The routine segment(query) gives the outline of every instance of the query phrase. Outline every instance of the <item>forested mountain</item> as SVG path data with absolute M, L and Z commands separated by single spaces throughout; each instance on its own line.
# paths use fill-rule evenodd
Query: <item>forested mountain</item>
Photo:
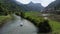
M 60 0 L 57 0 L 53 2 L 48 5 L 44 10 L 46 12 L 58 14 L 60 14 Z
M 21 11 L 22 9 L 18 4 L 13 1 L 15 0 L 11 1 L 13 0 L 0 0 L 0 5 L 1 3 L 0 7 L 2 7 L 4 11 L 14 11 L 12 12 L 17 11 Z
M 20 4 L 18 5 L 22 6 L 25 11 L 39 11 L 43 9 L 44 7 L 39 3 L 35 3 L 31 2 L 28 4 Z
M 58 9 L 60 6 L 60 0 L 57 0 L 49 4 L 46 8 L 50 8 L 54 7 Z
M 2 11 L 7 11 L 11 12 L 12 10 L 12 12 L 19 11 L 41 11 L 39 10 L 43 9 L 43 5 L 42 7 L 40 3 L 36 3 L 30 2 L 29 4 L 25 4 L 19 3 L 14 0 L 0 0 L 0 7 L 4 10 Z M 0 10 L 0 12 L 1 12 L 1 11 Z

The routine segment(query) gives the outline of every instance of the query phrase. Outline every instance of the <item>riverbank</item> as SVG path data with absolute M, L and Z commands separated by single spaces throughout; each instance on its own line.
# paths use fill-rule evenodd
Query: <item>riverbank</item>
M 60 22 L 55 21 L 53 20 L 49 20 L 49 23 L 52 28 L 52 34 L 60 34 Z
M 4 26 L 2 25 L 4 24 L 8 21 L 12 19 L 13 18 L 9 15 L 5 16 L 0 16 L 0 27 Z
M 38 27 L 38 29 L 42 30 L 42 29 L 44 29 L 44 28 L 42 28 L 44 26 L 46 29 L 49 29 L 50 31 L 49 33 L 46 34 L 60 34 L 60 27 L 59 26 L 60 26 L 60 22 L 57 21 L 52 19 L 52 18 L 49 18 L 49 20 L 48 23 L 44 23 L 44 19 L 43 16 L 39 16 L 42 15 L 39 13 L 38 12 L 23 12 L 21 16 L 22 17 L 32 22 L 34 25 Z M 48 24 L 49 25 L 48 28 L 46 26 Z M 56 19 L 54 18 L 54 19 Z M 49 16 L 48 16 L 49 17 Z M 52 16 L 51 16 L 52 17 Z M 42 25 L 42 26 L 41 26 Z M 40 27 L 39 26 L 40 26 Z M 41 27 L 41 28 L 40 27 Z M 49 28 L 50 28 L 50 29 Z M 41 34 L 41 33 L 40 34 Z
M 21 18 L 21 17 L 14 14 L 13 17 L 14 15 L 14 19 L 10 21 L 8 21 L 6 25 L 5 23 L 4 25 L 0 30 L 1 34 L 37 34 L 37 28 L 29 21 L 25 19 Z M 23 23 L 23 26 L 20 26 L 20 23 Z
M 50 26 L 52 27 L 52 34 L 60 34 L 60 15 L 52 14 L 47 18 L 51 19 L 49 21 Z
M 40 22 L 43 22 L 44 20 L 45 19 L 41 16 L 38 16 L 39 13 L 37 12 L 24 12 L 24 14 L 23 12 L 21 16 L 20 14 L 21 17 L 30 21 L 33 22 L 34 25 L 38 27 Z M 22 15 L 23 15 L 23 16 L 22 17 Z
M 53 34 L 58 34 L 56 33 L 60 34 L 60 28 L 59 25 L 60 27 L 60 22 L 53 20 L 49 20 L 49 22 L 47 24 L 43 22 L 45 21 L 43 17 L 39 15 L 41 15 L 41 14 L 37 12 L 25 12 L 22 17 L 30 21 L 41 30 L 39 27 L 40 26 L 43 30 L 44 28 L 48 29 L 50 30 L 46 33 Z M 45 26 L 48 24 L 50 26 Z M 43 25 L 45 27 L 43 28 L 42 28 Z M 41 24 L 42 23 L 44 24 Z M 47 28 L 47 27 L 48 27 L 49 28 Z M 42 26 L 41 26 L 41 25 L 42 25 Z
M 39 16 L 42 14 L 38 12 L 25 12 L 23 13 L 22 13 L 21 17 L 26 19 L 32 22 L 38 29 L 38 33 L 48 33 L 52 31 L 52 30 L 49 23 L 48 24 L 48 20 L 45 20 L 43 16 Z M 23 15 L 23 16 L 22 17 L 22 15 Z

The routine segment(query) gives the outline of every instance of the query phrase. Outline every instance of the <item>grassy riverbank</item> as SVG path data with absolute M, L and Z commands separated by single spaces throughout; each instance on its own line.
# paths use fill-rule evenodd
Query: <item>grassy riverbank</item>
M 38 27 L 42 25 L 40 24 L 44 22 L 44 18 L 41 16 L 39 15 L 42 15 L 38 12 L 25 12 L 24 16 L 22 16 L 26 19 L 30 20 L 30 21 L 34 23 L 32 24 L 34 24 Z M 48 34 L 60 34 L 60 22 L 55 21 L 53 20 L 49 20 L 48 24 L 49 24 L 52 30 L 52 32 Z
M 5 16 L 0 16 L 0 27 L 5 23 L 7 23 L 5 22 L 11 20 L 12 17 L 9 15 Z
M 49 20 L 49 25 L 51 26 L 52 30 L 52 32 L 50 33 L 46 33 L 49 34 L 60 34 L 60 22 L 58 22 L 53 20 Z M 39 34 L 41 34 L 40 32 Z M 45 34 L 44 32 L 43 34 Z
M 40 12 L 23 12 L 25 13 L 21 15 L 24 15 L 22 17 L 30 21 L 36 26 L 37 26 L 38 30 L 38 32 L 42 32 L 40 33 L 45 32 L 43 33 L 51 32 L 51 28 L 47 20 L 45 20 L 43 16 L 42 17 Z
M 53 20 L 49 20 L 49 24 L 51 25 L 52 29 L 52 34 L 60 34 L 60 22 L 55 21 Z
M 35 24 L 37 26 L 39 26 L 39 23 L 44 21 L 44 18 L 41 16 L 40 18 L 39 14 L 41 13 L 37 12 L 25 12 L 24 17 L 25 18 L 29 20 Z

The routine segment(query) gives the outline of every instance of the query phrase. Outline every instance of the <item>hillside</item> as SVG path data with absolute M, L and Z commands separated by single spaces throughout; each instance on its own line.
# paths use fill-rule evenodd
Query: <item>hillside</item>
M 0 0 L 0 6 L 3 10 L 4 11 L 12 12 L 24 10 L 13 0 L 14 1 L 10 0 Z
M 0 5 L 1 3 L 0 7 L 5 8 L 2 10 L 11 12 L 12 10 L 12 12 L 19 11 L 39 11 L 43 9 L 44 8 L 40 3 L 36 3 L 30 2 L 29 4 L 25 4 L 19 3 L 14 0 L 0 0 Z
M 22 3 L 18 4 L 22 7 L 24 7 L 22 8 L 26 11 L 39 11 L 43 9 L 44 7 L 39 3 L 35 3 L 31 2 L 28 4 L 20 4 Z
M 45 14 L 47 11 L 49 13 L 60 14 L 60 0 L 57 0 L 53 2 L 48 5 L 44 10 Z

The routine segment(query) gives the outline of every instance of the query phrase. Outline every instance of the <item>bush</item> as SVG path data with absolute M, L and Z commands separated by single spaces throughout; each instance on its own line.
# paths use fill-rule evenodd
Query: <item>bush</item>
M 38 32 L 41 33 L 47 33 L 52 32 L 52 30 L 49 24 L 48 20 L 44 20 L 44 22 L 40 22 L 38 28 Z

